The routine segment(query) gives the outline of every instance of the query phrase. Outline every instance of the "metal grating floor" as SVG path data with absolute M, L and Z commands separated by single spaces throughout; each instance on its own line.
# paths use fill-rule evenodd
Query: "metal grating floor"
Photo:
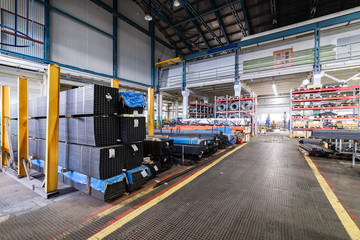
M 268 134 L 253 138 L 252 142 L 235 152 L 182 188 L 106 237 L 109 239 L 349 239 L 345 230 L 325 196 L 314 175 L 296 146 L 296 142 L 281 135 Z M 92 217 L 88 224 L 81 225 L 88 214 L 109 205 L 82 194 L 77 193 L 52 200 L 42 207 L 4 221 L 0 221 L 0 239 L 40 239 L 49 238 L 86 239 L 126 212 L 131 211 L 134 207 L 169 186 L 163 186 L 99 219 Z M 360 191 L 350 192 L 350 187 L 345 184 L 358 182 L 359 175 L 344 169 L 344 165 L 339 164 L 332 166 L 332 162 L 321 159 L 316 159 L 330 180 L 343 196 L 342 201 L 353 211 L 354 215 L 358 214 L 358 200 L 351 201 L 350 197 L 360 199 Z M 0 172 L 0 186 L 8 184 L 1 182 Z M 0 196 L 0 204 L 4 197 Z M 70 226 L 69 232 L 65 229 Z

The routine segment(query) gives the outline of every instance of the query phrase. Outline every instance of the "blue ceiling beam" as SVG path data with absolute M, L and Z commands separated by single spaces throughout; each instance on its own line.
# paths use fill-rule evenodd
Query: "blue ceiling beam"
M 247 40 L 241 41 L 237 43 L 201 52 L 185 56 L 185 59 L 188 60 L 204 57 L 210 55 L 219 53 L 237 48 L 243 47 L 264 42 L 282 38 L 310 31 L 314 31 L 317 28 L 322 28 L 327 27 L 338 24 L 348 22 L 355 20 L 360 19 L 360 11 L 351 13 L 344 15 L 325 20 L 319 21 L 301 26 L 285 30 L 270 34 L 253 38 Z
M 234 1 L 230 3 L 228 3 L 222 6 L 207 12 L 202 14 L 200 14 L 196 17 L 191 18 L 175 24 L 172 26 L 176 27 L 184 24 L 193 20 L 197 20 L 199 17 L 203 17 L 209 14 L 211 14 L 222 9 L 229 7 L 237 3 L 239 3 L 244 0 L 237 0 L 235 1 Z
M 218 12 L 216 10 L 214 13 L 220 28 L 223 34 L 227 44 L 230 44 L 230 41 L 226 32 L 223 26 L 223 24 L 220 17 Z M 215 4 L 213 0 L 209 0 L 211 6 L 214 11 L 216 8 Z
M 242 0 L 241 3 L 242 10 L 246 26 L 248 36 L 249 35 L 253 34 L 252 33 L 248 18 L 247 13 L 246 7 L 245 4 L 245 0 Z

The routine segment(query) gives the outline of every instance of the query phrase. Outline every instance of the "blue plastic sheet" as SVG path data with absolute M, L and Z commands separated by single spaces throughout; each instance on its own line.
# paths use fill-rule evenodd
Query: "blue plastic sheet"
M 126 173 L 126 178 L 127 176 L 128 182 L 129 184 L 133 184 L 132 175 L 134 173 L 139 172 L 145 170 L 149 175 L 150 176 L 151 176 L 151 172 L 149 168 L 145 166 L 141 166 L 130 170 L 128 170 L 124 173 Z
M 174 141 L 174 143 L 183 144 L 192 144 L 196 145 L 200 144 L 201 141 L 205 141 L 208 142 L 208 140 L 206 139 L 194 138 L 178 137 L 169 137 L 169 139 L 173 139 Z
M 90 177 L 90 186 L 94 189 L 103 193 L 104 193 L 108 184 L 112 184 L 123 181 L 126 177 L 126 176 L 125 172 L 121 174 L 108 179 L 101 180 L 94 178 Z M 87 176 L 81 173 L 80 173 L 73 171 L 68 171 L 63 173 L 63 175 L 70 179 L 72 181 L 81 184 L 87 184 Z M 35 160 L 31 160 L 32 164 L 39 166 L 43 168 L 44 167 L 44 163 L 45 161 L 37 159 L 33 159 Z M 62 173 L 63 168 L 59 166 L 58 169 L 58 173 Z
M 145 103 L 144 95 L 140 93 L 128 92 L 120 92 L 119 95 L 120 99 L 122 96 L 125 102 L 125 105 L 132 108 L 139 107 L 145 107 L 146 104 Z
M 212 129 L 200 129 L 198 130 L 205 131 L 221 131 L 225 134 L 233 134 L 233 132 L 231 128 L 231 126 L 227 126 L 223 127 L 215 127 Z
M 35 159 L 31 160 L 32 165 L 33 164 L 41 167 L 44 168 L 44 165 L 45 161 L 43 160 L 38 159 Z M 58 173 L 61 173 L 64 168 L 60 166 L 58 166 Z

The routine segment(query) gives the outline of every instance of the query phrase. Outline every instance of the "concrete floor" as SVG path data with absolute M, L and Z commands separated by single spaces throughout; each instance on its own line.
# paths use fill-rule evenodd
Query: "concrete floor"
M 269 133 L 252 138 L 251 142 L 227 157 L 191 181 L 190 179 L 197 174 L 193 172 L 155 189 L 149 187 L 109 204 L 107 204 L 79 192 L 75 192 L 49 200 L 44 200 L 32 191 L 24 187 L 3 173 L 0 173 L 0 239 L 36 239 L 53 238 L 84 239 L 100 232 L 106 239 L 350 239 L 345 229 L 329 202 L 306 161 L 297 148 L 296 141 L 288 138 L 286 134 L 276 133 Z M 360 168 L 350 168 L 350 162 L 319 158 L 312 158 L 342 204 L 359 228 L 360 208 Z M 149 204 L 168 194 L 167 197 L 138 214 L 137 213 Z M 190 182 L 171 194 L 168 193 L 186 181 Z M 177 167 L 171 171 L 178 171 Z

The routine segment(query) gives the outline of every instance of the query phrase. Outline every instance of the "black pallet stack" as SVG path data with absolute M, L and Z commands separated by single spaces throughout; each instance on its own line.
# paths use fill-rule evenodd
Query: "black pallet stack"
M 138 115 L 144 112 L 143 111 L 145 104 L 144 98 L 142 94 L 126 92 L 120 92 L 119 95 L 120 104 L 119 108 L 120 116 L 120 138 L 125 147 L 125 168 L 129 183 L 127 187 L 129 192 L 140 188 L 141 186 L 145 184 L 150 174 L 150 170 L 142 166 L 144 154 L 144 140 L 146 136 L 146 128 L 145 117 Z
M 170 139 L 165 139 L 148 137 L 145 141 L 144 146 L 145 144 L 145 148 L 144 155 L 146 157 L 151 157 L 150 158 L 152 162 L 148 163 L 148 167 L 152 170 L 153 168 L 154 172 L 154 176 L 155 175 L 165 170 L 170 169 L 173 165 L 172 155 L 174 150 L 174 140 Z
M 122 196 L 125 192 L 125 187 L 120 187 L 125 185 L 124 177 L 126 145 L 121 143 L 120 130 L 120 126 L 118 90 L 113 88 L 95 85 L 74 89 L 60 93 L 59 144 L 59 155 L 58 166 L 71 172 L 63 177 L 62 181 L 82 191 L 86 190 L 86 183 L 84 189 L 84 184 L 75 177 L 82 176 L 91 181 L 91 187 L 95 192 L 90 194 L 103 200 L 110 200 Z M 41 97 L 31 101 L 29 105 L 29 135 L 30 139 L 29 146 L 31 156 L 45 160 L 46 116 L 46 97 Z M 93 182 L 98 182 L 109 187 L 100 188 L 96 190 L 93 185 Z M 114 177 L 114 181 L 107 182 Z

